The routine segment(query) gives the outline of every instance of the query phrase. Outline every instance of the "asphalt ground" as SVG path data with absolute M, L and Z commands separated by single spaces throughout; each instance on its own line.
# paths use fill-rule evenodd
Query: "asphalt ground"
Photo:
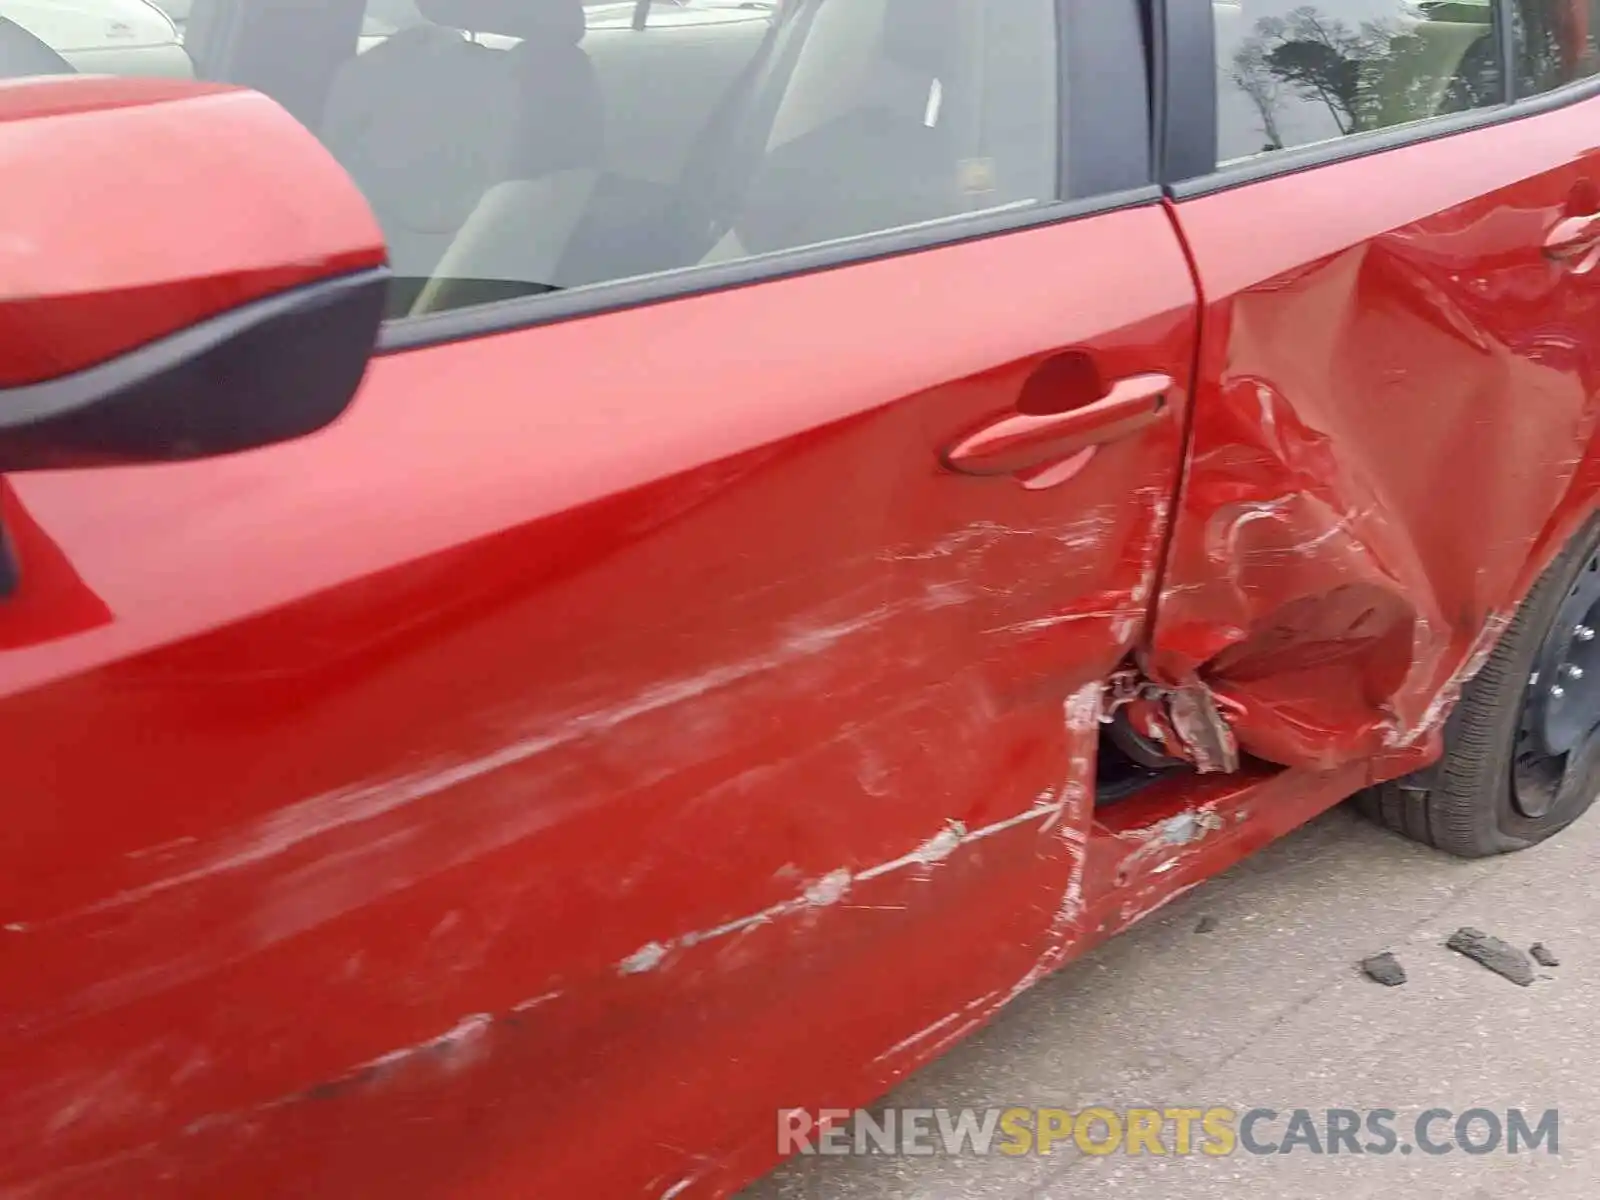
M 1189 894 L 1023 995 L 984 1029 L 903 1084 L 884 1104 L 910 1109 L 1008 1108 L 1222 1108 L 1275 1111 L 1251 1127 L 1257 1147 L 1282 1146 L 1295 1110 L 1307 1109 L 1322 1154 L 1301 1138 L 1285 1153 L 1177 1154 L 1174 1124 L 1161 1136 L 1166 1154 L 1083 1153 L 1069 1137 L 1050 1153 L 798 1157 L 745 1192 L 741 1200 L 1012 1200 L 1111 1197 L 1117 1200 L 1333 1200 L 1409 1196 L 1480 1200 L 1600 1198 L 1600 942 L 1595 936 L 1600 868 L 1600 810 L 1550 842 L 1519 854 L 1475 863 L 1455 860 L 1382 831 L 1342 806 Z M 1522 988 L 1443 945 L 1461 926 L 1476 927 L 1521 949 L 1542 941 L 1561 961 Z M 1393 1110 L 1397 1144 L 1391 1153 L 1326 1152 L 1328 1109 Z M 1497 1149 L 1470 1154 L 1452 1140 L 1455 1116 L 1481 1107 L 1503 1122 Z M 1555 1109 L 1556 1146 L 1506 1151 L 1512 1108 L 1533 1131 Z M 1409 977 L 1401 987 L 1383 987 L 1362 975 L 1358 962 L 1392 950 Z M 1424 1130 L 1437 1155 L 1416 1144 L 1416 1119 L 1432 1108 L 1450 1111 Z M 1466 1131 L 1475 1148 L 1487 1144 L 1492 1129 L 1479 1117 Z M 1090 1146 L 1106 1146 L 1107 1125 L 1093 1125 Z M 1357 1145 L 1381 1144 L 1363 1128 Z

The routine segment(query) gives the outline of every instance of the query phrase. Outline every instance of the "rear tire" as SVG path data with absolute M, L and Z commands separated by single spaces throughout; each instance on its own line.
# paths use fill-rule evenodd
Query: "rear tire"
M 1587 811 L 1600 791 L 1600 681 L 1600 536 L 1600 518 L 1592 519 L 1548 568 L 1525 599 L 1481 670 L 1466 686 L 1444 729 L 1445 753 L 1440 762 L 1424 772 L 1370 789 L 1357 798 L 1358 807 L 1374 820 L 1414 840 L 1462 857 L 1477 858 L 1523 849 L 1553 836 Z

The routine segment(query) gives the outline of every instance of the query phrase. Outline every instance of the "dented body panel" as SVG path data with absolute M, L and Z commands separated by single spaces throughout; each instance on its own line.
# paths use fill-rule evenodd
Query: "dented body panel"
M 8 767 L 0 881 L 0 1195 L 33 1197 L 724 1196 L 773 1162 L 777 1110 L 864 1104 L 979 1025 L 1048 972 L 1359 789 L 1430 761 L 1451 703 L 1531 583 L 1599 495 L 1595 284 L 1545 261 L 1538 239 L 1586 194 L 1592 100 L 1509 124 L 1165 205 L 1155 201 L 939 249 L 379 358 L 347 419 L 307 441 L 213 462 L 14 477 L 0 494 L 23 583 L 0 614 L 0 750 Z M 1162 374 L 1172 381 L 1159 417 L 1034 476 L 961 476 L 944 469 L 947 450 L 1007 417 L 1050 363 L 1089 361 L 1101 384 Z M 1096 810 L 1096 757 L 1104 719 L 1121 710 L 1198 767 Z
M 1192 446 L 1148 663 L 1160 681 L 1202 681 L 1225 710 L 1245 752 L 1270 762 L 1322 771 L 1364 759 L 1389 766 L 1429 761 L 1459 687 L 1488 653 L 1538 572 L 1595 504 L 1596 421 L 1600 413 L 1600 299 L 1594 275 L 1546 257 L 1542 240 L 1561 219 L 1600 205 L 1600 157 L 1593 134 L 1600 102 L 1594 99 L 1506 124 L 1177 202 L 1174 211 L 1195 262 L 1205 306 Z
M 1064 956 L 1080 913 L 1102 681 L 1141 640 L 1179 467 L 1197 309 L 1191 276 L 1165 211 L 1156 203 L 1077 222 L 785 282 L 378 359 L 348 418 L 306 442 L 213 462 L 13 478 L 23 585 L 0 658 L 0 737 L 10 781 L 0 857 L 0 1187 L 29 1195 L 659 1195 L 723 1180 L 786 1097 L 864 1093 L 974 1024 Z M 1165 418 L 1089 454 L 1052 487 L 948 474 L 942 449 L 1012 407 L 1041 362 L 1069 346 L 1110 377 L 1157 370 L 1174 380 Z M 28 625 L 32 588 L 80 596 L 78 623 Z M 1147 269 L 1122 289 L 1096 288 L 1135 247 Z M 1003 304 L 968 280 L 1003 279 Z

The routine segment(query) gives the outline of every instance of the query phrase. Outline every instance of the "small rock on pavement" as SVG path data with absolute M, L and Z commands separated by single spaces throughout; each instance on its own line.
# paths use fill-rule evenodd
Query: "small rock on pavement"
M 1512 982 L 1524 987 L 1531 986 L 1534 980 L 1534 972 L 1528 956 L 1518 949 L 1497 938 L 1470 927 L 1463 927 L 1448 939 L 1445 946 L 1468 957 Z
M 1217 928 L 1218 922 L 1214 917 L 1208 916 L 1202 916 L 1199 920 L 1195 928 L 1195 933 L 1200 934 L 1206 934 L 1212 932 Z
M 1361 968 L 1368 977 L 1385 986 L 1394 987 L 1405 983 L 1407 978 L 1404 968 L 1390 951 L 1370 957 L 1362 961 Z
M 1560 964 L 1558 958 L 1542 943 L 1536 943 L 1531 948 L 1529 953 L 1532 959 L 1541 966 L 1549 968 L 1558 967 Z

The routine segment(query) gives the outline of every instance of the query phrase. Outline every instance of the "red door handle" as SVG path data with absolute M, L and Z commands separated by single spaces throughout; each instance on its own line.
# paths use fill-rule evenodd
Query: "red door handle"
M 1041 414 L 1013 413 L 969 435 L 946 452 L 943 459 L 949 469 L 966 474 L 984 476 L 1011 474 L 1055 460 L 1067 458 L 1082 450 L 1129 436 L 1164 416 L 1168 393 L 1174 386 L 1172 378 L 1159 372 L 1128 377 L 1115 383 L 1103 397 L 1088 404 L 1059 413 Z
M 1553 227 L 1544 242 L 1545 254 L 1554 261 L 1573 265 L 1576 271 L 1585 272 L 1595 266 L 1595 251 L 1600 245 L 1600 212 L 1564 218 Z

